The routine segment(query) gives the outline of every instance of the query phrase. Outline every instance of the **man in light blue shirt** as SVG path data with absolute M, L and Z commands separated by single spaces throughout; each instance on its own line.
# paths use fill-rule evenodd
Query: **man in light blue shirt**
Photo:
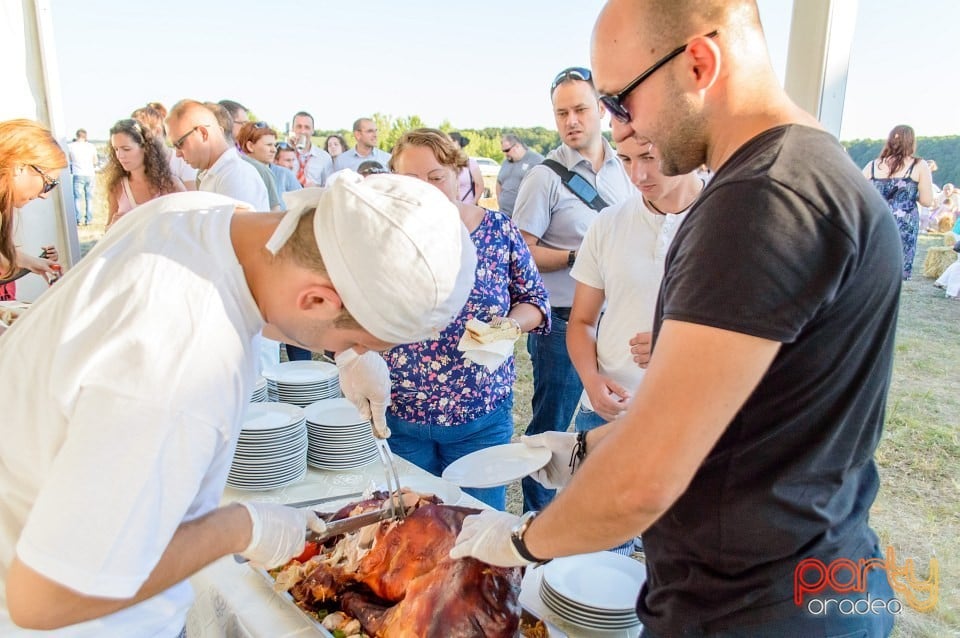
M 354 122 L 353 131 L 356 142 L 354 147 L 343 152 L 334 159 L 333 166 L 334 172 L 346 169 L 356 171 L 362 162 L 370 160 L 376 161 L 384 166 L 388 165 L 391 155 L 378 147 L 378 131 L 376 123 L 368 118 L 360 118 Z

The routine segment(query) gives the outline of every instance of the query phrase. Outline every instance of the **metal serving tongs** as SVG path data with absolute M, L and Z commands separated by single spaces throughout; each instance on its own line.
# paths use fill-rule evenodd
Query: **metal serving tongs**
M 377 432 L 375 427 L 374 429 L 376 446 L 385 472 L 390 510 L 393 518 L 402 521 L 405 517 L 405 510 L 400 489 L 399 475 L 397 471 L 393 455 L 387 442 L 387 439 L 376 436 Z

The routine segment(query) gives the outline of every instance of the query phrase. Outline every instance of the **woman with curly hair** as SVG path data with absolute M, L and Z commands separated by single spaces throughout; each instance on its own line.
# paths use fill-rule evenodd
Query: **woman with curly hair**
M 181 181 L 172 174 L 162 143 L 150 130 L 134 119 L 124 119 L 117 122 L 110 130 L 109 158 L 104 174 L 104 181 L 108 198 L 108 229 L 121 217 L 135 207 L 159 196 L 186 190 Z
M 29 271 L 48 278 L 56 276 L 55 259 L 37 258 L 20 251 L 15 244 L 15 219 L 19 210 L 32 200 L 46 197 L 59 183 L 59 174 L 67 165 L 67 157 L 49 130 L 41 124 L 31 120 L 17 119 L 0 122 L 0 298 L 7 296 L 13 298 L 15 294 L 13 281 Z M 55 254 L 50 247 L 44 250 L 44 255 Z
M 130 117 L 138 121 L 153 133 L 154 137 L 163 142 L 166 138 L 165 121 L 168 111 L 160 102 L 150 102 L 145 106 L 134 110 Z M 187 190 L 197 190 L 197 170 L 186 163 L 182 157 L 178 157 L 173 148 L 164 145 L 164 150 L 173 175 L 179 179 Z
M 898 125 L 892 129 L 879 157 L 864 167 L 863 173 L 874 185 L 887 202 L 899 228 L 903 251 L 903 263 L 902 280 L 911 279 L 913 262 L 915 255 L 920 222 L 917 204 L 929 208 L 933 203 L 932 177 L 928 163 L 916 155 L 916 142 L 914 130 L 908 125 Z

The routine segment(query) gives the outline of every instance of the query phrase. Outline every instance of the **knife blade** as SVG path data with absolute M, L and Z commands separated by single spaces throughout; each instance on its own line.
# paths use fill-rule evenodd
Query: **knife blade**
M 341 495 L 337 495 L 289 503 L 285 503 L 286 506 L 296 508 L 300 508 L 344 500 L 348 500 L 364 496 L 364 492 L 356 492 Z
M 395 518 L 394 512 L 389 509 L 381 509 L 327 523 L 325 532 L 319 533 L 313 531 L 309 531 L 306 536 L 306 541 L 318 542 L 322 542 L 330 538 L 344 534 L 354 532 L 368 525 L 393 518 Z

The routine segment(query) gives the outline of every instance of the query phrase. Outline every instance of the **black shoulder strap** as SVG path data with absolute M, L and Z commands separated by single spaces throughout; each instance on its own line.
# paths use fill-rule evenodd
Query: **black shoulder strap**
M 560 163 L 552 159 L 544 159 L 542 164 L 547 166 L 559 176 L 562 182 L 567 189 L 592 209 L 598 212 L 607 207 L 608 205 L 599 194 L 586 180 L 579 176 L 583 182 L 583 187 L 579 190 L 587 192 L 581 192 L 571 187 L 570 183 L 576 174 L 569 170 Z

